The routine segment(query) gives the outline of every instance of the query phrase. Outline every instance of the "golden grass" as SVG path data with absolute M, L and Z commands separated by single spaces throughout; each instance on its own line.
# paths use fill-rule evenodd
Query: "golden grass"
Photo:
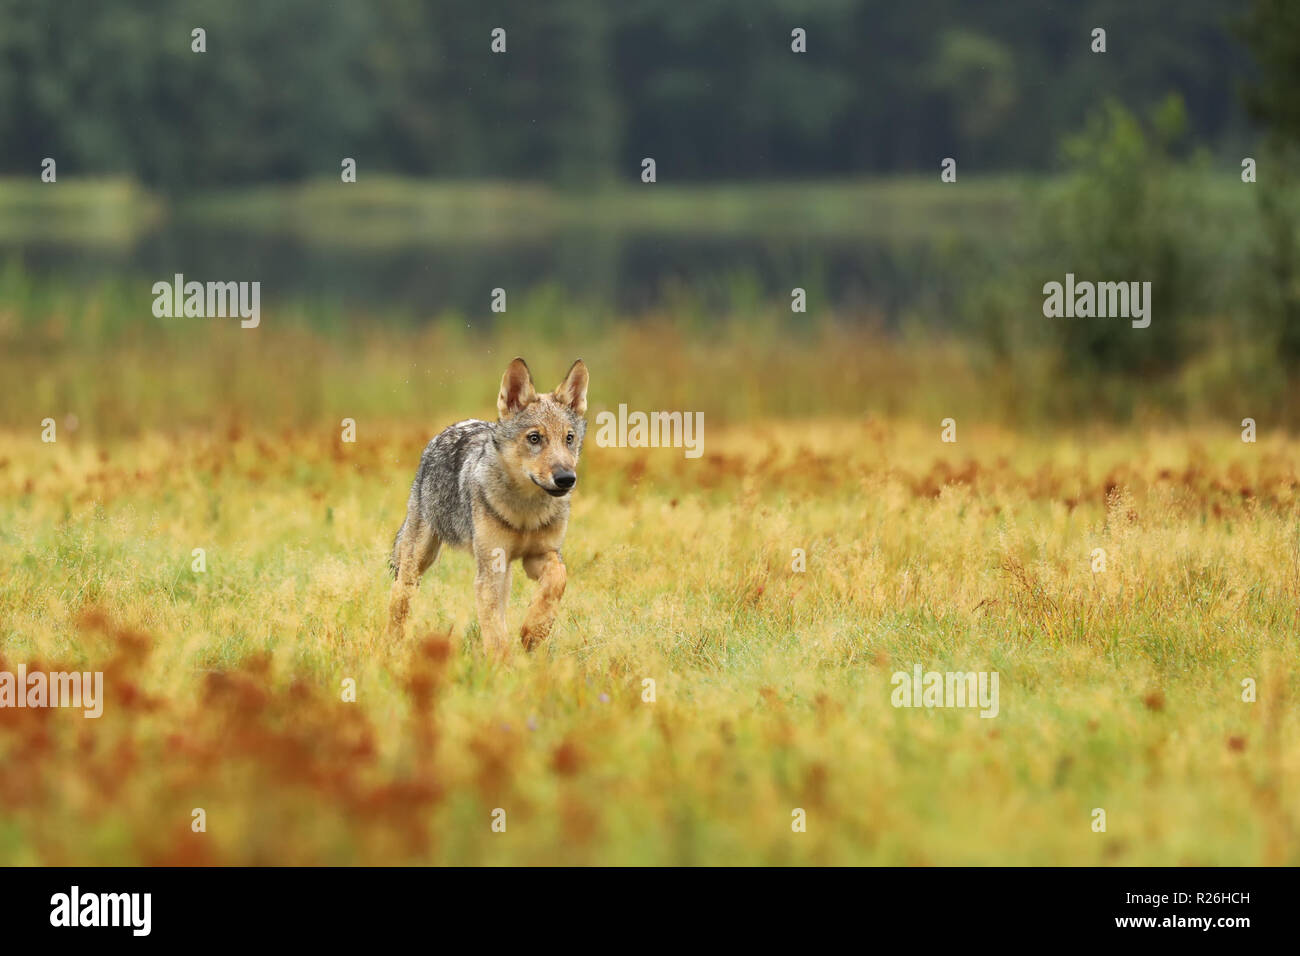
M 0 434 L 0 667 L 104 669 L 109 700 L 98 722 L 69 711 L 0 710 L 0 863 L 1297 864 L 1300 811 L 1296 647 L 1300 584 L 1300 443 L 1271 434 L 1244 445 L 1232 427 L 1020 431 L 959 418 L 959 443 L 942 444 L 933 415 L 774 417 L 723 404 L 706 424 L 704 458 L 687 461 L 679 450 L 586 449 L 566 552 L 570 583 L 555 635 L 541 651 L 493 670 L 478 647 L 467 557 L 445 552 L 413 603 L 414 639 L 400 646 L 385 641 L 386 557 L 421 446 L 439 428 L 488 404 L 458 410 L 429 382 L 441 405 L 422 415 L 404 391 L 388 415 L 359 415 L 357 444 L 340 443 L 335 404 L 294 424 L 195 424 L 92 437 L 108 412 L 83 413 L 82 428 L 42 445 L 37 425 Z M 891 673 L 924 668 L 1000 672 L 1000 715 L 891 707 Z M 194 376 L 199 400 L 220 406 L 199 361 L 161 373 Z M 605 408 L 623 399 L 593 361 L 593 394 Z M 510 622 L 516 630 L 532 585 L 516 570 Z M 484 378 L 493 354 L 446 387 L 457 397 Z M 734 392 L 760 387 L 745 367 L 727 365 Z M 645 407 L 688 409 L 689 388 Z M 825 370 L 840 396 L 853 367 Z M 807 811 L 807 833 L 791 832 L 792 809 Z M 1243 678 L 1258 682 L 1258 702 L 1241 701 Z M 1092 832 L 1092 809 L 1107 810 L 1107 833 Z M 191 810 L 206 810 L 207 832 L 191 832 Z M 193 548 L 206 549 L 207 572 L 191 571 Z M 123 398 L 100 383 L 101 412 Z M 792 571 L 792 549 L 806 549 L 807 571 Z M 491 831 L 493 809 L 506 810 L 506 833 Z M 344 679 L 356 679 L 357 702 L 340 699 Z M 1095 548 L 1106 550 L 1106 572 L 1090 570 Z M 655 680 L 656 702 L 643 702 L 643 680 Z M 54 389 L 88 387 L 56 374 Z

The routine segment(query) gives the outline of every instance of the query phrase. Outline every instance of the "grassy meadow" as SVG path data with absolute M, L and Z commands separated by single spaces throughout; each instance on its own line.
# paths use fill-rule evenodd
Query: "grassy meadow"
M 1139 409 L 1119 425 L 1059 413 L 1048 370 L 1002 375 L 969 350 L 828 323 L 792 334 L 759 315 L 703 333 L 666 314 L 606 328 L 524 314 L 483 329 L 444 319 L 397 327 L 345 316 L 322 328 L 308 316 L 268 307 L 256 331 L 229 320 L 152 320 L 138 302 L 128 321 L 112 288 L 77 302 L 10 278 L 0 315 L 0 669 L 104 670 L 107 701 L 98 721 L 68 710 L 0 709 L 0 864 L 1300 864 L 1300 763 L 1296 639 L 1300 586 L 1300 440 L 1262 422 L 1257 444 L 1240 441 L 1241 408 L 1207 401 L 1177 419 Z M 407 643 L 385 638 L 388 551 L 423 444 L 447 423 L 492 413 L 501 370 L 518 353 L 548 389 L 579 354 L 592 369 L 590 416 L 617 407 L 705 412 L 704 450 L 599 448 L 590 429 L 565 552 L 570 582 L 553 638 L 539 651 L 494 668 L 477 640 L 468 556 L 447 550 L 419 587 Z M 892 673 L 923 669 L 999 672 L 1000 713 L 891 707 Z M 532 585 L 516 568 L 509 622 L 516 633 Z M 940 419 L 956 418 L 957 442 L 940 442 Z M 56 419 L 57 442 L 41 442 L 44 418 Z M 356 420 L 356 443 L 341 441 L 342 419 Z M 1256 681 L 1257 701 L 1242 702 L 1243 679 Z M 794 809 L 806 811 L 807 832 L 792 832 Z M 1093 809 L 1106 810 L 1106 832 L 1093 832 Z

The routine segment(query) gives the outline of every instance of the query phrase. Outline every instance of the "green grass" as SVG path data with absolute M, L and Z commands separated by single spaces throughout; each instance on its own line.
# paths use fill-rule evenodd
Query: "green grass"
M 1036 185 L 1013 177 L 974 179 L 959 190 L 922 178 L 706 185 L 685 185 L 668 182 L 611 186 L 591 192 L 569 192 L 525 184 L 470 182 L 425 183 L 375 176 L 350 185 L 322 180 L 298 186 L 235 190 L 186 203 L 182 214 L 193 221 L 248 225 L 255 229 L 324 241 L 373 242 L 431 239 L 486 240 L 542 236 L 574 229 L 748 238 L 769 236 L 929 238 L 950 233 L 970 233 L 992 219 L 1006 223 L 1019 214 Z
M 130 180 L 104 177 L 82 178 L 64 169 L 55 183 L 41 183 L 38 175 L 22 178 L 0 178 L 0 241 L 64 241 L 109 245 L 128 243 L 157 224 L 164 214 L 166 203 Z
M 226 189 L 173 198 L 152 194 L 126 179 L 82 179 L 65 170 L 57 184 L 41 184 L 36 177 L 0 179 L 0 239 L 127 241 L 166 218 L 189 224 L 245 230 L 254 235 L 283 235 L 323 244 L 378 245 L 428 240 L 489 241 L 542 237 L 573 230 L 745 238 L 782 237 L 930 240 L 986 235 L 991 222 L 1004 234 L 1021 224 L 1038 197 L 1060 181 L 1051 177 L 962 174 L 957 183 L 943 184 L 936 175 L 832 180 L 678 185 L 666 175 L 662 182 L 613 184 L 593 191 L 566 191 L 539 184 L 481 181 L 422 181 L 365 172 L 354 185 L 325 178 L 304 183 Z M 1226 172 L 1177 173 L 1193 180 L 1216 223 L 1227 224 L 1250 214 L 1252 193 Z
M 886 238 L 906 240 L 978 232 L 987 222 L 1011 223 L 1041 187 L 1037 181 L 1020 177 L 973 177 L 957 186 L 940 184 L 937 177 L 901 177 L 856 180 L 703 185 L 663 183 L 610 185 L 592 192 L 565 191 L 538 184 L 470 181 L 422 181 L 365 173 L 355 185 L 332 180 L 223 190 L 167 200 L 122 180 L 79 180 L 66 172 L 57 184 L 42 184 L 32 179 L 0 179 L 0 220 L 8 224 L 0 238 L 77 238 L 79 220 L 87 237 L 128 239 L 163 213 L 178 222 L 244 230 L 256 235 L 289 235 L 312 243 L 371 245 L 429 240 L 488 241 L 541 237 L 576 229 L 604 231 L 748 238 L 800 234 L 813 238 Z
M 712 343 L 655 322 L 604 331 L 455 333 L 452 326 L 323 335 L 270 321 L 257 331 L 185 327 L 82 342 L 78 329 L 6 352 L 7 371 L 27 384 L 6 394 L 0 449 L 0 666 L 103 669 L 109 698 L 98 722 L 64 711 L 0 711 L 0 785 L 0 863 L 1247 864 L 1300 863 L 1296 638 L 1300 597 L 1300 442 L 1265 426 L 1258 444 L 1242 444 L 1232 417 L 1156 427 L 1024 421 L 954 349 L 882 343 L 843 328 L 796 340 L 723 328 Z M 618 406 L 706 411 L 705 453 L 587 447 L 566 550 L 570 581 L 555 634 L 540 651 L 494 668 L 480 651 L 468 558 L 448 551 L 419 588 L 408 643 L 383 637 L 389 585 L 385 562 L 419 452 L 434 431 L 465 416 L 490 414 L 501 367 L 518 350 L 544 384 L 581 353 L 592 369 L 591 414 Z M 1000 714 L 891 707 L 891 674 L 913 668 L 1000 673 Z M 517 630 L 531 586 L 516 569 L 510 623 Z M 943 415 L 958 417 L 958 443 L 938 440 Z M 357 443 L 339 442 L 341 418 L 357 419 Z M 39 441 L 45 415 L 58 421 L 58 442 Z M 206 810 L 207 832 L 191 831 L 193 809 Z M 791 831 L 794 810 L 807 812 L 807 833 Z M 1244 678 L 1257 682 L 1257 701 L 1241 700 Z M 1106 832 L 1092 831 L 1094 808 L 1107 812 Z M 494 810 L 506 811 L 506 833 L 491 831 Z M 356 680 L 357 702 L 342 701 L 344 680 Z

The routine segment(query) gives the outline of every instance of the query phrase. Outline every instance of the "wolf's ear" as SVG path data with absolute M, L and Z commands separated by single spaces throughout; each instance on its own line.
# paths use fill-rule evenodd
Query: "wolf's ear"
M 528 367 L 522 358 L 515 358 L 510 364 L 503 376 L 497 402 L 499 416 L 503 420 L 517 413 L 527 405 L 536 400 L 536 394 Z
M 587 402 L 586 398 L 589 378 L 587 369 L 582 360 L 578 359 L 574 362 L 562 383 L 555 389 L 554 396 L 556 401 L 570 408 L 579 416 L 584 416 L 587 408 Z

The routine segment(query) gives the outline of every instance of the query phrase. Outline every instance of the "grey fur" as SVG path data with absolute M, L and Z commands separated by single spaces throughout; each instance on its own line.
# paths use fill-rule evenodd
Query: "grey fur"
M 473 503 L 476 498 L 501 523 L 519 530 L 537 530 L 569 516 L 570 498 L 534 494 L 521 499 L 508 481 L 500 456 L 500 447 L 539 422 L 547 414 L 561 413 L 576 433 L 574 452 L 575 460 L 580 453 L 587 422 L 570 409 L 555 402 L 535 402 L 504 421 L 465 420 L 445 428 L 425 447 L 410 491 L 406 517 L 395 539 L 389 563 L 395 575 L 398 567 L 398 547 L 413 521 L 422 521 L 433 529 L 441 543 L 464 548 L 473 547 Z M 503 511 L 524 516 L 523 522 L 513 522 L 501 516 Z M 509 508 L 497 506 L 508 502 Z
M 519 632 L 520 644 L 530 652 L 549 637 L 566 587 L 567 574 L 562 555 L 585 426 L 589 372 L 580 358 L 574 362 L 555 391 L 538 395 L 526 363 L 518 356 L 507 365 L 497 395 L 498 422 L 465 420 L 447 428 L 425 447 L 408 499 L 406 516 L 395 540 L 389 561 L 396 576 L 389 599 L 388 633 L 397 640 L 405 636 L 413 593 L 445 543 L 470 550 L 475 560 L 474 595 L 484 648 L 495 661 L 504 661 L 510 646 L 505 630 L 513 561 L 538 585 Z

